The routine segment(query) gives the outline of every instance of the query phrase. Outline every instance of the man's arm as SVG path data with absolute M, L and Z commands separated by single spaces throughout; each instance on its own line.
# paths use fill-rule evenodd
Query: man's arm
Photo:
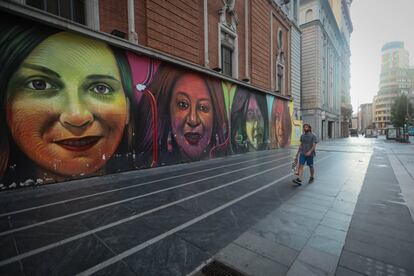
M 314 152 L 316 148 L 316 142 L 314 142 L 311 149 L 306 153 L 306 156 L 308 156 L 312 155 L 313 151 Z
M 298 150 L 296 156 L 296 160 L 298 158 L 300 151 L 301 153 L 302 147 L 302 143 L 301 143 L 298 148 Z
M 316 149 L 317 139 L 315 135 L 313 135 L 312 147 L 308 152 L 307 151 L 305 155 L 307 156 L 311 156 L 315 150 Z

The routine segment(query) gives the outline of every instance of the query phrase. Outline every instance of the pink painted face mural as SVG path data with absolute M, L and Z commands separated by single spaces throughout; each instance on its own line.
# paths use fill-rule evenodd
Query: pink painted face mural
M 188 73 L 180 77 L 173 88 L 170 106 L 170 113 L 172 133 L 182 153 L 191 159 L 198 159 L 205 153 L 210 142 L 212 134 L 213 122 L 213 107 L 208 89 L 202 77 L 196 74 Z
M 272 115 L 272 123 L 271 132 L 272 130 L 271 136 L 273 141 L 271 147 L 276 148 L 280 147 L 281 148 L 286 147 L 290 145 L 291 134 L 292 130 L 292 124 L 288 106 L 287 101 L 282 100 L 278 99 L 275 99 L 273 104 Z

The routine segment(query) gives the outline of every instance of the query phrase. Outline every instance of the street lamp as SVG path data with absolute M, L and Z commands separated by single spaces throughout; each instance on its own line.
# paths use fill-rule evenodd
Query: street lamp
M 407 91 L 403 91 L 403 94 L 406 95 L 406 114 L 404 128 L 404 138 L 405 142 L 409 142 L 408 128 L 409 114 L 408 108 L 409 100 L 409 92 Z

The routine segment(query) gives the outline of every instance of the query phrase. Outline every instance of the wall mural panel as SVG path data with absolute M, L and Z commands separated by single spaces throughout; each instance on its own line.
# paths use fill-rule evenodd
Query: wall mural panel
M 297 142 L 300 132 L 301 121 L 292 120 L 292 105 L 286 100 L 249 89 L 174 65 L 113 47 L 103 42 L 81 35 L 58 30 L 0 13 L 0 127 L 0 189 L 62 181 L 83 177 L 206 159 L 237 153 L 287 147 Z

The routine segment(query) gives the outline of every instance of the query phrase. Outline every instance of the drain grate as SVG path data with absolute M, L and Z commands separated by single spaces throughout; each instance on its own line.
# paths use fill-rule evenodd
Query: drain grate
M 215 260 L 211 262 L 202 268 L 199 272 L 194 275 L 196 276 L 244 276 L 246 275 L 222 263 Z

